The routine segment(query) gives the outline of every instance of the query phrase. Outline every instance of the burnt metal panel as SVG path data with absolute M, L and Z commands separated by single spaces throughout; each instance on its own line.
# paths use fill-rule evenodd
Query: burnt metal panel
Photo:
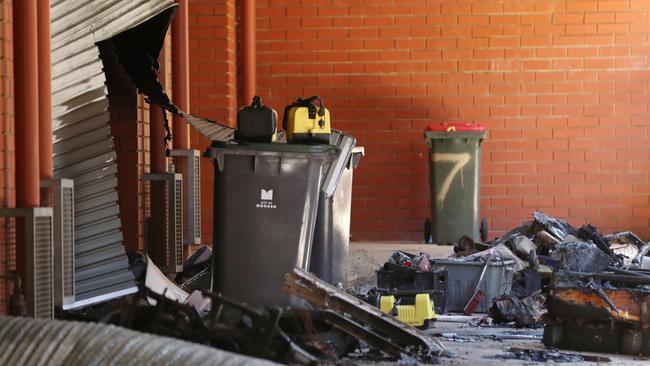
M 118 203 L 116 155 L 110 131 L 108 93 L 102 62 L 97 43 L 109 39 L 137 26 L 151 23 L 153 27 L 160 27 L 161 21 L 147 22 L 152 19 L 162 17 L 164 23 L 168 21 L 176 6 L 172 0 L 53 0 L 51 4 L 52 40 L 52 92 L 54 175 L 58 178 L 66 178 L 75 180 L 74 200 L 75 204 L 75 305 L 83 306 L 137 291 L 133 277 L 128 269 L 128 262 L 123 247 Z

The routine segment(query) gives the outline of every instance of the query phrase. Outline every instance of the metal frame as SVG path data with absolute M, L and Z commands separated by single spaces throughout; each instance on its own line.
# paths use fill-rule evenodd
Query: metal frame
M 431 357 L 444 354 L 447 350 L 442 343 L 419 330 L 405 324 L 391 316 L 383 313 L 377 308 L 335 287 L 296 266 L 292 272 L 285 275 L 284 290 L 296 296 L 305 300 L 313 305 L 326 308 L 327 321 L 333 325 L 396 358 L 400 358 L 404 354 L 410 354 L 420 361 L 431 362 Z
M 159 261 L 155 264 L 165 273 L 176 273 L 182 271 L 183 251 L 183 221 L 184 223 L 183 200 L 184 193 L 183 184 L 183 175 L 178 173 L 150 173 L 142 175 L 142 180 L 151 182 L 156 181 L 161 181 L 166 182 L 167 200 L 167 207 L 166 228 L 167 232 L 165 236 L 166 242 L 161 244 L 165 246 L 167 257 L 172 259 L 172 263 L 162 262 L 160 258 L 151 258 Z M 148 237 L 147 246 L 152 245 Z M 151 191 L 149 191 L 150 195 L 149 199 L 157 199 L 151 196 Z M 157 245 L 161 245 L 160 243 L 154 243 Z M 149 232 L 148 227 L 146 232 Z
M 24 269 L 23 285 L 28 316 L 39 318 L 53 319 L 54 313 L 53 269 L 53 209 L 49 207 L 40 207 L 36 208 L 10 208 L 0 209 L 0 217 L 12 217 L 24 219 L 23 243 L 17 245 L 24 245 L 25 262 L 16 266 Z M 20 241 L 20 234 L 16 231 L 16 239 Z M 49 232 L 42 232 L 41 229 L 49 229 Z M 45 223 L 45 227 L 40 226 Z M 18 230 L 18 222 L 16 225 Z
M 185 202 L 184 207 L 184 239 L 183 243 L 188 245 L 201 244 L 201 182 L 200 161 L 201 155 L 199 150 L 191 149 L 174 149 L 170 151 L 170 156 L 172 157 L 176 172 L 183 174 L 184 183 L 183 194 Z
M 54 300 L 55 306 L 67 309 L 75 302 L 75 269 L 74 226 L 75 222 L 74 217 L 74 181 L 71 179 L 55 179 L 41 180 L 41 188 L 48 188 L 52 190 L 53 223 L 53 256 L 54 264 L 53 268 L 54 274 Z M 64 195 L 67 190 L 71 194 L 67 197 Z

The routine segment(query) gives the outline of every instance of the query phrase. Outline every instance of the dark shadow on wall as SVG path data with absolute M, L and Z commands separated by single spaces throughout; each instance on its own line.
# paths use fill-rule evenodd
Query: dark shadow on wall
M 158 58 L 166 34 L 176 9 L 174 7 L 141 24 L 110 39 L 97 44 L 104 67 L 108 92 L 111 134 L 113 138 L 118 170 L 118 195 L 121 223 L 126 251 L 143 250 L 145 197 L 141 180 L 142 174 L 149 171 L 145 138 L 148 139 L 148 113 L 144 113 L 144 103 L 138 100 L 138 92 L 147 95 L 152 102 L 174 108 L 157 79 Z
M 127 251 L 140 250 L 141 246 L 138 236 L 142 202 L 140 196 L 139 172 L 140 166 L 145 163 L 139 159 L 139 140 L 142 134 L 138 131 L 143 129 L 144 121 L 138 119 L 137 91 L 128 77 L 124 69 L 119 63 L 114 43 L 108 41 L 99 43 L 100 56 L 103 62 L 108 93 L 110 120 L 109 124 L 116 154 L 116 161 L 118 168 L 118 197 L 122 230 L 124 239 L 123 243 Z

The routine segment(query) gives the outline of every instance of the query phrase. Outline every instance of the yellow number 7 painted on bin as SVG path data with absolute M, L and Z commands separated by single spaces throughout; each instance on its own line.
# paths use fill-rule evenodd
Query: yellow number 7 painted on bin
M 452 182 L 455 176 L 461 171 L 461 188 L 464 184 L 463 179 L 462 169 L 471 159 L 471 155 L 468 153 L 432 153 L 431 158 L 432 162 L 449 162 L 454 163 L 454 165 L 445 179 L 437 195 L 437 201 L 440 206 L 444 208 L 444 201 L 449 191 Z

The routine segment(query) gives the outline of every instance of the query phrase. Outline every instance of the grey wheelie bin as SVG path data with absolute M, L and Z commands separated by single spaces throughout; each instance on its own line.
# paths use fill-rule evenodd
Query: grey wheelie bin
M 204 154 L 214 160 L 214 178 L 213 291 L 258 308 L 269 306 L 284 306 L 300 303 L 283 290 L 284 276 L 296 266 L 308 269 L 319 198 L 320 182 L 323 167 L 338 156 L 339 150 L 335 146 L 262 143 L 239 144 L 229 143 L 214 143 Z
M 328 166 L 324 176 L 320 194 L 317 219 L 312 247 L 310 266 L 310 271 L 318 277 L 332 284 L 340 283 L 345 285 L 347 281 L 347 271 L 349 244 L 353 169 L 355 169 L 363 153 L 363 148 L 355 146 L 356 140 L 350 135 L 333 129 L 330 144 L 336 146 L 341 150 L 341 154 Z
M 451 123 L 447 124 L 430 124 L 423 134 L 429 147 L 429 154 L 431 206 L 431 220 L 426 220 L 424 229 L 425 241 L 440 244 L 451 244 L 456 242 L 463 236 L 468 236 L 478 242 L 480 230 L 483 240 L 487 235 L 487 226 L 484 222 L 479 229 L 480 189 L 480 158 L 481 144 L 486 134 L 484 126 L 462 123 Z

